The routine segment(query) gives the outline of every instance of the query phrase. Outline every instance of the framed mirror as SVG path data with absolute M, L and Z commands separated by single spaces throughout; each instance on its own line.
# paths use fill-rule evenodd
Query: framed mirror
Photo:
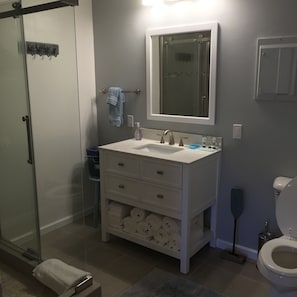
M 146 54 L 147 76 L 147 119 L 152 120 L 199 124 L 214 125 L 215 119 L 216 79 L 218 23 L 207 23 L 205 24 L 199 24 L 148 29 L 146 35 Z

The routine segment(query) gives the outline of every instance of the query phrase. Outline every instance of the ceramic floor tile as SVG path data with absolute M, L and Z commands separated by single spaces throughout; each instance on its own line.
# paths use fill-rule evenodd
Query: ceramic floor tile
M 102 297 L 111 297 L 116 296 L 120 294 L 126 290 L 132 285 L 120 279 L 115 276 L 105 272 L 92 266 L 86 265 L 86 269 L 91 272 L 94 279 L 95 280 L 101 284 L 102 290 Z
M 147 248 L 128 241 L 120 238 L 111 238 L 113 239 L 109 242 L 107 244 L 110 249 L 112 249 L 116 250 L 124 255 L 129 256 L 133 256 L 134 258 L 138 258 L 144 261 L 155 264 L 158 263 L 163 256 L 163 254 Z
M 256 263 L 256 261 L 247 261 L 243 267 L 242 272 L 241 270 L 241 275 L 246 276 L 246 277 L 254 280 L 259 282 L 263 282 L 266 283 L 266 281 L 264 277 L 262 275 L 257 268 Z
M 217 292 L 222 293 L 227 287 L 230 282 L 232 282 L 236 274 L 231 271 L 222 268 L 218 266 L 211 264 L 204 263 L 190 275 L 190 279 L 200 284 Z
M 139 280 L 143 277 L 151 270 L 153 269 L 154 265 L 146 262 L 140 259 L 135 258 L 130 256 L 122 256 L 110 264 L 108 267 L 105 271 L 106 271 L 119 279 L 128 283 L 132 284 Z
M 88 252 L 86 261 L 87 265 L 100 269 L 104 271 L 108 271 L 121 256 L 122 258 L 122 254 L 121 254 L 116 251 L 110 249 L 106 246 L 101 246 L 101 248 L 96 250 L 91 250 Z
M 268 297 L 269 295 L 269 288 L 268 284 L 262 283 L 256 281 L 241 275 L 236 275 L 233 279 L 233 280 L 229 282 L 227 287 L 222 293 L 229 297 L 251 297 L 249 296 L 258 297 Z
M 96 281 L 102 284 L 102 297 L 117 297 L 130 287 L 155 267 L 175 274 L 181 276 L 229 297 L 268 297 L 269 286 L 266 281 L 258 271 L 255 262 L 247 262 L 243 265 L 238 264 L 224 259 L 221 256 L 222 251 L 208 247 L 204 248 L 191 258 L 191 268 L 189 274 L 185 275 L 180 273 L 180 262 L 176 259 L 137 245 L 128 241 L 113 236 L 108 244 L 101 241 L 100 229 L 98 229 L 78 223 L 73 223 L 42 236 L 42 249 L 44 258 L 58 258 L 69 264 L 90 272 Z M 22 282 L 22 277 L 12 274 L 8 276 L 13 279 L 17 276 L 20 284 L 21 295 L 17 292 L 10 296 L 21 297 L 25 297 L 24 292 L 30 291 L 30 297 L 48 297 L 48 291 L 40 286 L 31 295 L 32 285 L 28 279 L 27 275 Z M 12 287 L 12 291 L 16 288 Z

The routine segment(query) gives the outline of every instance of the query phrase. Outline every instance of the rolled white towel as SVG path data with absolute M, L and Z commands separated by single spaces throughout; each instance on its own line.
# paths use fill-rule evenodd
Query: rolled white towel
M 154 232 L 160 229 L 162 224 L 162 219 L 164 218 L 160 215 L 154 214 L 152 213 L 148 215 L 145 220 L 152 231 Z
M 168 247 L 168 248 L 173 250 L 176 251 L 180 251 L 181 243 L 181 235 L 178 233 L 171 233 L 173 234 L 169 234 Z
M 131 213 L 130 211 L 130 216 L 137 222 L 143 221 L 147 215 L 147 212 L 145 210 L 138 208 L 132 208 Z
M 171 234 L 172 233 L 179 233 L 180 231 L 180 221 L 177 220 L 169 217 L 164 217 L 162 223 L 162 228 L 167 231 L 167 232 Z
M 169 235 L 167 231 L 162 228 L 158 229 L 160 230 L 155 231 L 153 235 L 154 241 L 158 244 L 162 246 L 166 246 L 168 243 L 169 239 Z
M 152 238 L 153 234 L 152 230 L 151 229 L 146 221 L 142 221 L 142 222 L 137 223 L 137 234 L 141 235 L 142 236 L 147 238 L 148 239 Z
M 54 291 L 59 295 L 60 295 L 72 287 L 76 285 L 83 279 L 87 276 L 92 274 L 88 272 L 79 269 L 69 265 L 57 259 L 49 259 L 44 261 L 35 267 L 33 271 L 33 276 L 42 283 Z
M 123 218 L 122 223 L 123 221 L 123 230 L 127 232 L 128 233 L 136 233 L 137 231 L 137 222 L 130 216 Z

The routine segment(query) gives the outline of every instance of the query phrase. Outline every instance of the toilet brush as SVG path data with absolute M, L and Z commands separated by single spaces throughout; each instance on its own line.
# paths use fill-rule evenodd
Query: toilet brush
M 234 220 L 233 241 L 232 251 L 226 250 L 222 253 L 222 258 L 241 264 L 243 264 L 246 260 L 246 256 L 239 253 L 235 251 L 235 246 L 237 234 L 237 221 L 243 211 L 243 193 L 242 189 L 234 188 L 231 191 L 231 210 Z

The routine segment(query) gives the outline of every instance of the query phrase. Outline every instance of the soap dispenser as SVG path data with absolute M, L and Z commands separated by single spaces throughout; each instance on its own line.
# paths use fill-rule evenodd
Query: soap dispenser
M 136 123 L 136 127 L 134 135 L 136 140 L 141 140 L 142 138 L 142 133 L 140 125 L 140 122 L 136 122 L 135 125 Z

